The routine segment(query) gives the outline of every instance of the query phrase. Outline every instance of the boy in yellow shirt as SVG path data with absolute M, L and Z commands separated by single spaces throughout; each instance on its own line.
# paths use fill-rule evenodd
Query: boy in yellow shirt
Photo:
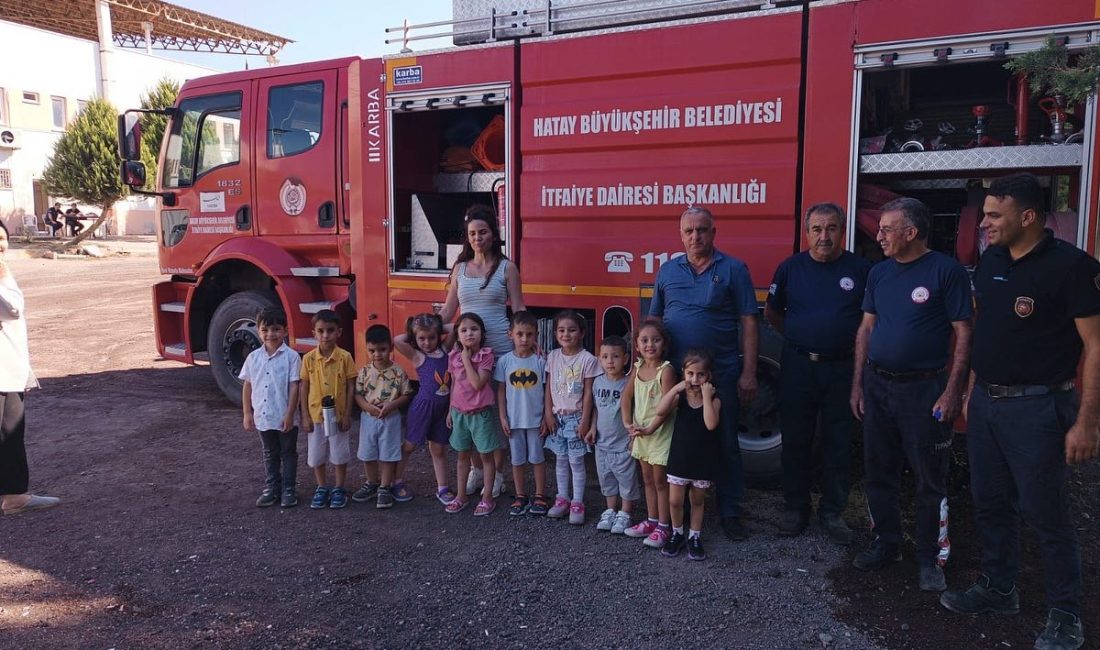
M 353 356 L 336 345 L 342 334 L 339 316 L 335 311 L 325 309 L 315 314 L 312 320 L 314 336 L 319 346 L 305 355 L 301 365 L 300 397 L 302 430 L 308 432 L 307 464 L 314 469 L 317 487 L 310 505 L 312 509 L 332 508 L 337 509 L 347 506 L 347 496 L 344 487 L 347 465 L 351 457 L 349 437 L 356 373 Z M 329 398 L 335 403 L 335 413 L 338 425 L 338 431 L 325 431 L 322 404 Z M 327 462 L 334 466 L 335 482 L 331 491 L 327 486 Z

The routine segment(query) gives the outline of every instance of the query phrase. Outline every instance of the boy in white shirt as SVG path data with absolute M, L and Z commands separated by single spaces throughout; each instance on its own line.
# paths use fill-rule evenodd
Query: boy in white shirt
M 244 381 L 242 397 L 243 425 L 246 431 L 258 430 L 261 439 L 266 470 L 266 486 L 255 504 L 260 507 L 267 507 L 279 502 L 284 509 L 297 505 L 296 484 L 298 428 L 294 424 L 295 413 L 298 407 L 301 357 L 285 344 L 287 333 L 287 318 L 279 309 L 264 309 L 256 317 L 257 327 L 264 345 L 250 353 L 238 377 Z

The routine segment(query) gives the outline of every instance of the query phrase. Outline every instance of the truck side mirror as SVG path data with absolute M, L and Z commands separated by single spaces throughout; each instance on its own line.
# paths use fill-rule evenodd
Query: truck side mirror
M 121 174 L 123 183 L 133 189 L 138 190 L 144 187 L 146 180 L 146 171 L 144 163 L 138 160 L 123 160 L 122 165 Z
M 127 112 L 119 116 L 118 121 L 119 143 L 119 154 L 121 159 L 125 161 L 139 161 L 141 157 L 141 145 L 142 131 L 139 116 L 135 113 Z

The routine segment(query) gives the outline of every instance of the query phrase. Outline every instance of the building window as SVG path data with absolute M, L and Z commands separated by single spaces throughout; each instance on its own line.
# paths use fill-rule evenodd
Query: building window
M 88 104 L 88 102 L 84 100 L 77 100 L 78 108 L 78 114 L 83 113 L 86 108 Z
M 67 113 L 66 98 L 53 96 L 51 100 L 53 119 L 53 125 L 55 129 L 64 129 L 67 122 Z
M 38 92 L 23 91 L 22 96 L 22 102 L 30 104 L 39 104 L 40 101 Z
M 11 171 L 8 169 L 0 169 L 0 190 L 11 190 L 12 186 Z
M 6 94 L 4 88 L 0 88 L 0 125 L 8 125 L 7 109 Z

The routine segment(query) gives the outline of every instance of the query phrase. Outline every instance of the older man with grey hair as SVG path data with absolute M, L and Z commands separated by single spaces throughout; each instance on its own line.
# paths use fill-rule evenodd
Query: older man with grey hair
M 743 472 L 737 433 L 739 403 L 754 400 L 757 386 L 755 378 L 758 346 L 758 308 L 749 270 L 745 263 L 716 249 L 713 242 L 717 231 L 711 211 L 701 207 L 690 207 L 679 217 L 680 233 L 686 254 L 663 264 L 658 272 L 649 314 L 662 319 L 671 336 L 671 359 L 679 369 L 685 351 L 692 348 L 708 348 L 715 356 L 714 380 L 722 399 L 721 413 L 722 459 L 718 490 L 719 512 L 723 531 L 730 540 L 743 540 L 749 535 L 741 520 L 740 502 L 744 491 Z M 739 355 L 739 334 L 744 363 Z

